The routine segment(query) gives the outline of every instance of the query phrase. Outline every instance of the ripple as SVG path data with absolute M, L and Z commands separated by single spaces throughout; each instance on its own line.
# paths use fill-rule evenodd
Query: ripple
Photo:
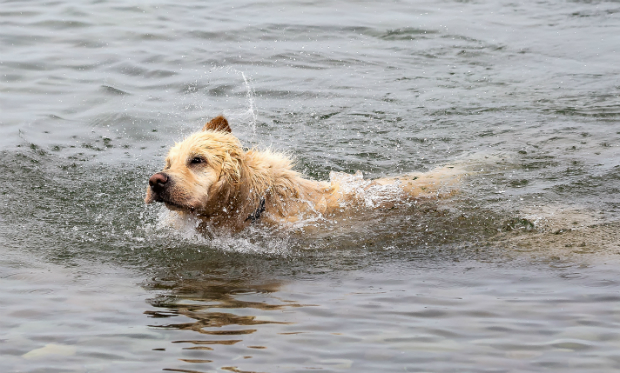
M 102 85 L 101 88 L 107 93 L 113 95 L 127 95 L 131 93 L 129 93 L 114 87 L 106 85 Z

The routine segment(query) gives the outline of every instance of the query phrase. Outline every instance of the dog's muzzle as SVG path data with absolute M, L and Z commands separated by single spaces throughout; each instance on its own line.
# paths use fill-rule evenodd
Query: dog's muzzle
M 155 196 L 155 201 L 163 201 L 162 196 L 167 189 L 170 183 L 169 184 L 170 179 L 168 175 L 162 172 L 158 172 L 160 173 L 156 173 L 150 177 L 149 182 L 150 187 Z

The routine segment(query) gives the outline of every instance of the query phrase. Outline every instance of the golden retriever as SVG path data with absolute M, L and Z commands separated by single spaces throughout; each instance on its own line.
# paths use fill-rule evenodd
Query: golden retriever
M 233 231 L 239 231 L 253 223 L 280 225 L 317 217 L 327 217 L 345 214 L 352 209 L 369 208 L 390 208 L 399 203 L 424 198 L 436 198 L 451 194 L 463 174 L 458 168 L 447 166 L 425 173 L 417 173 L 365 181 L 359 171 L 354 175 L 332 172 L 329 182 L 309 180 L 293 169 L 293 162 L 289 157 L 272 151 L 244 150 L 239 140 L 232 134 L 228 121 L 222 116 L 218 116 L 207 123 L 200 132 L 194 133 L 170 149 L 163 170 L 150 176 L 145 203 L 163 202 L 168 209 L 198 217 L 205 224 L 213 228 L 223 228 Z

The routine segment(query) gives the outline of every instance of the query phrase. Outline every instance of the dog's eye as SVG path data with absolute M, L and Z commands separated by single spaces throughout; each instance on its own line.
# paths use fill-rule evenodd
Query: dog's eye
M 205 163 L 205 160 L 203 158 L 199 157 L 195 157 L 190 160 L 191 165 L 192 164 L 196 164 Z

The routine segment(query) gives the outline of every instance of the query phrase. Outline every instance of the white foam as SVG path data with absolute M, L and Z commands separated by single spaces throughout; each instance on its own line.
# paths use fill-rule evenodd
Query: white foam
M 403 200 L 403 191 L 398 180 L 391 184 L 383 185 L 371 185 L 372 181 L 364 179 L 361 171 L 358 171 L 354 174 L 349 174 L 332 171 L 329 176 L 331 183 L 336 183 L 340 186 L 342 193 L 355 196 L 355 199 L 362 202 L 366 208 L 375 208 L 385 203 L 391 202 L 395 202 Z M 344 198 L 341 207 L 345 207 Z
M 156 234 L 163 235 L 167 237 L 195 244 L 204 245 L 221 250 L 231 252 L 266 254 L 274 254 L 284 256 L 290 254 L 288 239 L 285 235 L 275 234 L 268 229 L 260 226 L 251 226 L 238 234 L 233 234 L 225 230 L 210 229 L 207 225 L 205 233 L 198 229 L 202 222 L 200 219 L 192 215 L 182 215 L 176 212 L 169 210 L 162 206 L 157 218 L 157 223 L 155 227 Z

